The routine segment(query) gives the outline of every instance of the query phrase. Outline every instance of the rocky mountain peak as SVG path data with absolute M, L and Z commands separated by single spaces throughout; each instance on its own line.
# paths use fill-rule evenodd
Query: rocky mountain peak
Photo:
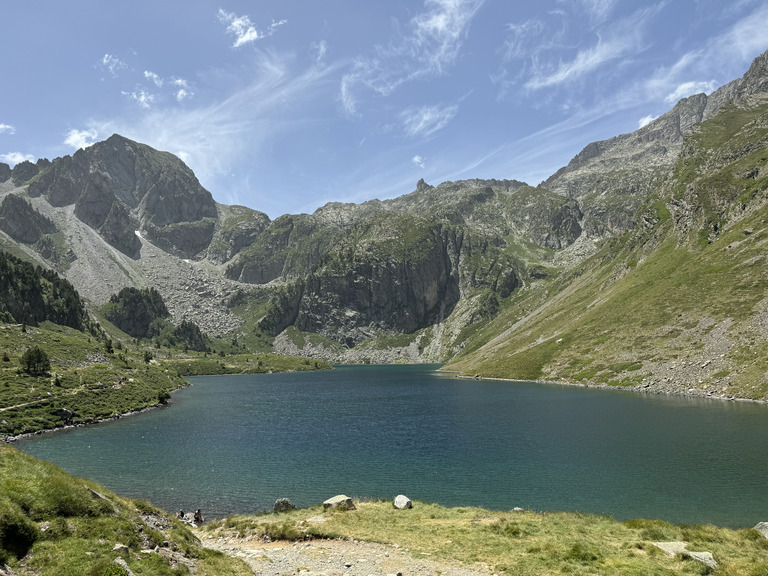
M 52 206 L 75 205 L 75 214 L 84 222 L 96 230 L 114 246 L 130 256 L 136 254 L 139 246 L 134 232 L 139 229 L 164 249 L 189 258 L 207 247 L 213 235 L 213 223 L 218 214 L 212 195 L 202 186 L 192 171 L 178 158 L 171 153 L 159 151 L 115 134 L 108 139 L 76 152 L 73 156 L 58 158 L 40 171 L 40 176 L 29 185 L 29 196 L 45 196 Z M 14 168 L 14 181 L 27 180 L 37 175 L 37 165 L 20 168 L 22 175 L 17 177 Z

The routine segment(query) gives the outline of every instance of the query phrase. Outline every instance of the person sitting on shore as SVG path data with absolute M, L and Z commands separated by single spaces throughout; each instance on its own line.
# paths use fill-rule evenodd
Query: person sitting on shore
M 201 511 L 201 509 L 197 509 L 197 510 L 194 515 L 194 520 L 195 524 L 202 524 L 204 521 Z

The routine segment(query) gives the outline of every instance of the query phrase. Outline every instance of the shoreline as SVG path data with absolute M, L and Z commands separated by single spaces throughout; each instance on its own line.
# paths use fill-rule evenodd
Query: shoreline
M 733 396 L 727 397 L 710 394 L 697 395 L 686 392 L 659 391 L 644 387 L 629 387 L 625 388 L 601 384 L 589 384 L 565 381 L 543 380 L 525 380 L 510 378 L 479 376 L 469 376 L 453 370 L 436 369 L 435 371 L 461 379 L 506 382 L 522 382 L 599 390 L 629 392 L 640 394 L 704 400 L 711 400 L 768 405 L 768 400 L 751 399 Z M 104 423 L 143 413 L 147 411 L 166 407 L 171 403 L 159 403 L 109 417 L 66 425 L 13 435 L 5 435 L 0 437 L 0 444 L 10 444 L 18 440 L 35 436 Z M 194 376 L 183 376 L 188 385 L 170 391 L 172 395 L 177 391 L 185 389 L 193 385 L 187 378 Z M 213 376 L 225 376 L 230 374 L 214 374 Z
M 668 391 L 654 390 L 647 387 L 640 387 L 636 386 L 624 388 L 605 384 L 591 384 L 563 381 L 541 380 L 527 380 L 511 378 L 477 376 L 471 376 L 462 374 L 457 371 L 447 370 L 437 370 L 446 374 L 454 374 L 456 378 L 471 380 L 477 380 L 507 382 L 525 382 L 581 388 L 611 391 L 618 391 L 631 392 L 639 394 L 685 398 L 705 400 L 712 400 L 749 403 L 768 405 L 768 400 L 753 399 L 734 396 L 720 396 L 712 394 L 693 394 L 682 391 L 677 392 L 673 391 Z
M 11 444 L 19 440 L 50 433 L 55 433 L 63 431 L 115 421 L 125 417 L 137 415 L 151 410 L 164 408 L 170 405 L 170 402 L 166 403 L 159 403 L 105 418 L 96 419 L 72 424 L 43 429 L 31 432 L 26 432 L 15 435 L 5 435 L 0 438 L 0 444 Z M 182 390 L 194 385 L 187 380 L 187 385 L 170 391 L 172 396 L 177 390 Z

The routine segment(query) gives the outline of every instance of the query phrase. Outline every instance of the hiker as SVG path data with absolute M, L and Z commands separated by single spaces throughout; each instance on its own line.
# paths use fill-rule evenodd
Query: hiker
M 194 522 L 197 524 L 202 524 L 204 521 L 201 511 L 201 509 L 197 509 L 197 510 L 194 515 Z

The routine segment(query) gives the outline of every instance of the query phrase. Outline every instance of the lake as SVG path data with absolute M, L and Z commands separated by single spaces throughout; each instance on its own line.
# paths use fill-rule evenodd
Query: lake
M 707 523 L 740 528 L 768 519 L 768 407 L 757 404 L 659 396 L 545 384 L 460 379 L 434 371 L 435 366 L 344 366 L 324 372 L 203 377 L 190 378 L 193 386 L 175 393 L 169 406 L 111 422 L 18 440 L 16 445 L 34 456 L 56 463 L 72 474 L 88 477 L 125 496 L 142 497 L 169 511 L 200 509 L 209 517 L 270 510 L 277 498 L 288 497 L 298 506 L 311 506 L 339 493 L 362 498 L 392 498 L 398 494 L 450 506 L 482 506 L 490 509 L 577 510 L 610 515 L 617 519 L 658 518 L 673 522 Z

